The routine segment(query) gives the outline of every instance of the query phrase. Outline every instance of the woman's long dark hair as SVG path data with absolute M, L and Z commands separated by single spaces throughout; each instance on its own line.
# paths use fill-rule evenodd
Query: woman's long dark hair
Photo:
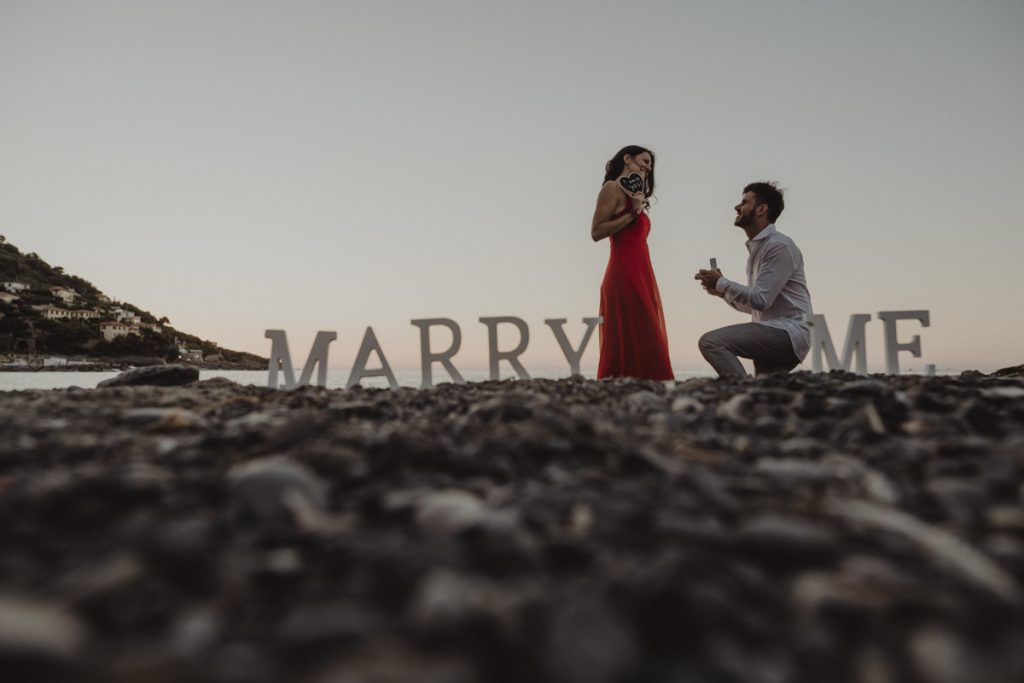
M 625 166 L 624 155 L 635 156 L 644 153 L 648 153 L 651 157 L 651 169 L 645 180 L 644 194 L 648 199 L 653 195 L 655 187 L 655 156 L 653 152 L 643 147 L 635 145 L 631 145 L 623 148 L 610 160 L 607 163 L 605 167 L 606 173 L 603 182 L 616 179 L 622 175 Z

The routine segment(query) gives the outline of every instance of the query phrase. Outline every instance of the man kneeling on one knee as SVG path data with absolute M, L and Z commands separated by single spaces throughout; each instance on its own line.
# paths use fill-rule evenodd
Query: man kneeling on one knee
M 744 230 L 748 239 L 747 286 L 724 277 L 719 269 L 699 271 L 694 277 L 710 295 L 721 297 L 736 310 L 751 314 L 752 322 L 728 326 L 707 332 L 699 341 L 699 348 L 703 356 L 721 377 L 747 375 L 738 358 L 752 359 L 756 375 L 772 372 L 788 372 L 801 363 L 810 348 L 810 331 L 802 316 L 813 313 L 806 281 L 802 254 L 792 239 L 776 230 L 775 222 L 784 209 L 783 195 L 774 183 L 758 182 L 745 186 L 741 201 L 735 208 L 736 216 L 734 224 Z

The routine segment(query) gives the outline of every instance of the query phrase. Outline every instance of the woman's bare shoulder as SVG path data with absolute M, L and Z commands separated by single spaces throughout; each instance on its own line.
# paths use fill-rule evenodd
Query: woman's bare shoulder
M 617 195 L 621 194 L 617 181 L 613 180 L 609 180 L 604 183 L 600 191 L 601 196 Z

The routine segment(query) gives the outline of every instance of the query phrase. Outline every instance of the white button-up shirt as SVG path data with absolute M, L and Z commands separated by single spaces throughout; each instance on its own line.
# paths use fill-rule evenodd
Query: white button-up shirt
M 810 331 L 802 316 L 812 313 L 810 294 L 807 287 L 802 254 L 791 238 L 777 231 L 774 224 L 770 224 L 746 244 L 749 254 L 747 265 L 747 287 L 721 276 L 715 288 L 734 309 L 751 314 L 753 322 L 781 329 L 788 333 L 795 355 L 802 361 L 810 349 Z

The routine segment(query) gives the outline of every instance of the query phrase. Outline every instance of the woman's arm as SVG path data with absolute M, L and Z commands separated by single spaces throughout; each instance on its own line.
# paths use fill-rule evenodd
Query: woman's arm
M 599 193 L 592 222 L 591 235 L 595 242 L 615 234 L 629 225 L 635 220 L 637 211 L 637 199 L 627 199 L 633 207 L 633 211 L 628 212 L 621 216 L 613 218 L 616 213 L 622 210 L 623 206 L 621 200 L 625 196 L 615 182 L 609 181 L 604 185 Z

